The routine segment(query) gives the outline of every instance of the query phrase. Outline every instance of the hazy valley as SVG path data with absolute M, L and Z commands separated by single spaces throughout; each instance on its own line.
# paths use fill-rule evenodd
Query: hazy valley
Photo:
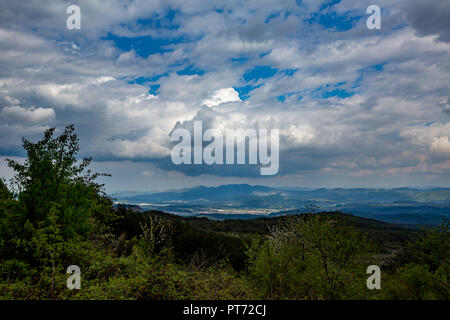
M 312 204 L 322 211 L 337 211 L 405 226 L 430 225 L 439 225 L 443 217 L 450 217 L 450 189 L 446 188 L 415 189 L 411 188 L 383 189 L 372 189 L 358 188 L 350 189 L 338 188 L 330 189 L 274 188 L 258 185 L 237 184 L 239 185 L 224 185 L 217 187 L 208 187 L 202 186 L 185 189 L 154 193 L 120 192 L 112 195 L 117 202 L 136 205 L 145 210 L 159 210 L 184 216 L 204 216 L 214 219 L 246 219 L 264 217 L 273 217 L 288 214 L 301 213 L 305 211 L 305 204 Z

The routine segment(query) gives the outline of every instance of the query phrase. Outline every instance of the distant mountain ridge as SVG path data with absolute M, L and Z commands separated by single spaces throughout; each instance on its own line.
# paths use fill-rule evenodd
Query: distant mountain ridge
M 415 189 L 411 188 L 379 189 L 353 188 L 349 189 L 339 188 L 302 189 L 298 188 L 276 188 L 260 185 L 236 184 L 229 184 L 216 187 L 199 186 L 185 189 L 151 193 L 132 193 L 116 194 L 115 198 L 121 203 L 140 206 L 144 209 L 160 210 L 185 216 L 202 216 L 214 219 L 248 219 L 260 217 L 274 217 L 282 215 L 304 212 L 305 203 L 311 203 L 317 205 L 320 210 L 337 211 L 405 226 L 418 225 L 438 225 L 443 217 L 450 218 L 450 188 Z
M 133 194 L 115 194 L 116 199 L 132 201 L 133 203 L 144 202 L 157 203 L 183 201 L 207 201 L 211 202 L 224 201 L 244 201 L 259 198 L 270 197 L 272 201 L 279 201 L 284 200 L 291 203 L 294 198 L 301 201 L 307 200 L 322 203 L 353 203 L 357 202 L 368 203 L 421 202 L 444 203 L 450 204 L 450 188 L 417 189 L 409 188 L 380 189 L 360 188 L 322 188 L 310 190 L 306 190 L 289 188 L 276 188 L 260 185 L 238 184 L 229 184 L 216 187 L 199 186 L 191 188 L 162 192 Z
M 244 195 L 248 195 L 254 192 L 270 192 L 276 190 L 276 189 L 270 187 L 259 185 L 253 186 L 246 184 L 231 184 L 215 187 L 198 186 L 190 188 L 171 191 L 152 193 L 134 195 L 130 196 L 120 197 L 120 193 L 118 196 L 122 199 L 144 202 L 155 202 L 178 201 L 199 200 L 220 201 L 233 200 L 241 197 Z

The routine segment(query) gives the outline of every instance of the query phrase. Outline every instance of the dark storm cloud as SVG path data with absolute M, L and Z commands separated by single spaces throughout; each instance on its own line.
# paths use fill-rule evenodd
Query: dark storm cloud
M 432 1 L 426 0 L 412 0 L 403 2 L 403 8 L 406 13 L 407 20 L 420 36 L 434 35 L 438 35 L 438 40 L 446 42 L 450 42 L 450 1 L 446 0 L 436 0 Z

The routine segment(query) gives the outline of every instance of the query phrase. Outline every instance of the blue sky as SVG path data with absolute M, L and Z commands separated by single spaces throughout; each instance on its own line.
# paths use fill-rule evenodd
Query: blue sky
M 264 184 L 273 186 L 340 187 L 450 186 L 450 5 L 448 1 L 402 0 L 356 1 L 344 0 L 322 1 L 223 0 L 117 1 L 46 1 L 26 3 L 1 0 L 0 15 L 0 176 L 10 178 L 12 174 L 3 160 L 8 157 L 23 159 L 20 137 L 38 139 L 46 128 L 56 127 L 59 132 L 67 124 L 74 123 L 81 140 L 81 156 L 92 156 L 96 170 L 113 174 L 104 182 L 109 191 L 128 190 L 160 190 L 201 185 L 218 185 L 228 183 Z M 170 159 L 170 134 L 175 127 L 189 127 L 194 119 L 202 120 L 208 128 L 264 128 L 280 130 L 280 170 L 276 176 L 260 177 L 256 166 L 174 166 Z M 81 30 L 66 29 L 66 7 L 75 3 L 81 7 Z M 381 6 L 381 30 L 369 30 L 366 26 L 367 8 L 371 3 Z

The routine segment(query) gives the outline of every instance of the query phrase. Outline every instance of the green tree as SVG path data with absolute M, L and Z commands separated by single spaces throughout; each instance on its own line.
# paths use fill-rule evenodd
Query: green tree
M 88 158 L 78 161 L 76 157 L 79 150 L 79 141 L 72 125 L 68 125 L 60 136 L 54 137 L 55 127 L 45 131 L 43 139 L 35 143 L 23 138 L 23 146 L 28 156 L 23 164 L 8 158 L 8 164 L 16 173 L 12 181 L 17 200 L 13 199 L 12 193 L 8 191 L 4 183 L 0 184 L 0 200 L 3 207 L 0 220 L 0 227 L 2 246 L 10 248 L 2 258 L 6 261 L 11 258 L 18 259 L 30 264 L 39 273 L 39 283 L 49 284 L 49 292 L 52 297 L 55 289 L 55 278 L 68 264 L 80 264 L 83 261 L 72 261 L 81 257 L 77 252 L 83 247 L 89 247 L 93 238 L 105 237 L 107 226 L 114 218 L 111 200 L 105 195 L 102 185 L 94 182 L 100 174 L 91 172 L 88 167 L 92 159 Z M 15 204 L 16 208 L 5 208 L 5 201 Z
M 332 299 L 361 297 L 365 284 L 365 268 L 370 264 L 369 259 L 374 250 L 370 241 L 356 230 L 346 218 L 342 218 L 337 215 L 332 217 L 309 213 L 301 216 L 291 217 L 284 226 L 272 228 L 266 242 L 253 244 L 248 251 L 251 276 L 268 298 L 311 299 Z
M 11 245 L 10 240 L 14 237 L 16 232 L 20 225 L 18 205 L 17 201 L 13 199 L 13 194 L 8 188 L 4 180 L 0 178 L 0 257 L 6 257 L 14 255 L 14 249 Z
M 442 299 L 446 300 L 450 299 L 450 285 L 449 281 L 450 263 L 450 244 L 449 219 L 444 218 L 440 226 L 423 230 L 416 235 L 407 245 L 407 252 L 410 262 L 405 266 L 398 268 L 392 277 L 387 292 L 388 298 L 405 299 Z
M 78 234 L 86 234 L 89 230 L 88 218 L 93 215 L 92 208 L 93 202 L 99 202 L 102 191 L 102 186 L 94 182 L 99 175 L 98 173 L 93 173 L 87 168 L 91 161 L 90 157 L 82 160 L 79 164 L 75 156 L 79 150 L 79 143 L 78 136 L 74 133 L 74 125 L 68 125 L 60 136 L 54 138 L 55 127 L 45 131 L 43 139 L 35 143 L 23 138 L 23 146 L 27 153 L 27 157 L 24 164 L 8 159 L 8 164 L 16 173 L 14 180 L 14 185 L 19 193 L 18 199 L 24 207 L 25 218 L 35 226 L 44 222 L 51 208 L 55 206 L 62 214 L 57 218 L 63 226 L 62 234 L 66 237 L 72 237 Z
M 12 192 L 10 191 L 9 190 L 4 180 L 5 179 L 0 179 L 0 201 L 11 199 L 13 198 Z

